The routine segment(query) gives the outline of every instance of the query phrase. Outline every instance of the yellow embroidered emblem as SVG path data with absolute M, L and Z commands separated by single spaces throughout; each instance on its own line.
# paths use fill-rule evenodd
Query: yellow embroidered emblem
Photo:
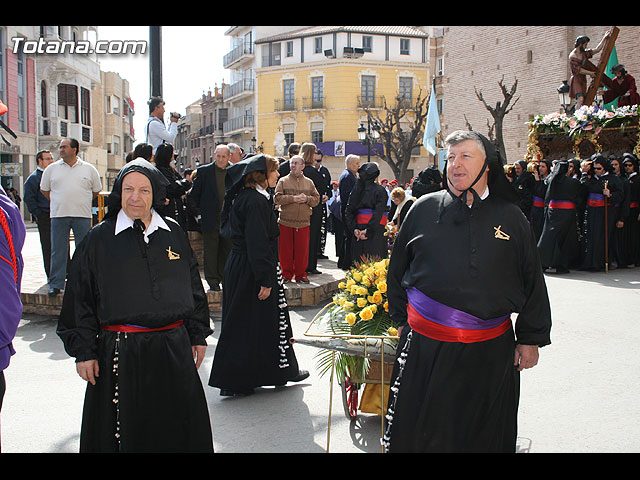
M 171 246 L 169 246 L 169 247 L 166 251 L 168 252 L 168 256 L 169 260 L 175 260 L 180 259 L 180 254 L 176 253 L 171 250 Z
M 495 238 L 506 240 L 509 240 L 511 236 L 505 233 L 501 230 L 501 225 L 497 227 L 494 227 L 495 233 Z

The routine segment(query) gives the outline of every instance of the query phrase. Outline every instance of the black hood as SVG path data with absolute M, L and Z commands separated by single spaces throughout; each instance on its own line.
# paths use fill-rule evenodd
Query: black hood
M 266 162 L 266 156 L 263 154 L 259 154 L 244 159 L 241 161 L 234 164 L 230 164 L 226 169 L 225 184 L 225 196 L 230 195 L 236 195 L 243 185 L 243 179 L 250 173 L 256 171 L 261 171 L 266 173 L 267 169 Z
M 166 189 L 169 183 L 165 177 L 153 164 L 142 158 L 138 158 L 126 164 L 119 172 L 115 180 L 114 185 L 107 202 L 108 210 L 106 218 L 115 217 L 121 208 L 122 183 L 124 177 L 131 172 L 136 172 L 144 174 L 150 181 L 153 193 L 153 200 L 152 207 L 156 209 L 164 205 L 166 197 Z
M 427 184 L 433 183 L 438 184 L 442 182 L 442 177 L 437 167 L 433 166 L 429 166 L 421 171 L 418 175 L 419 181 L 423 183 L 429 185 Z
M 474 132 L 481 140 L 485 149 L 486 157 L 484 165 L 477 177 L 469 188 L 457 197 L 462 200 L 462 203 L 466 204 L 466 192 L 471 189 L 475 196 L 479 196 L 472 188 L 480 179 L 487 168 L 489 169 L 488 176 L 488 184 L 490 195 L 500 197 L 508 201 L 516 203 L 519 201 L 518 195 L 511 185 L 504 172 L 504 162 L 499 152 L 492 143 L 486 137 L 481 134 Z M 447 160 L 443 170 L 443 178 L 446 189 L 453 195 L 449 187 L 447 177 Z
M 244 159 L 241 161 L 230 165 L 226 168 L 225 185 L 225 194 L 220 219 L 222 237 L 230 238 L 231 234 L 229 220 L 231 209 L 235 198 L 244 186 L 244 178 L 250 173 L 256 171 L 261 171 L 267 173 L 266 155 L 262 154 L 258 154 Z
M 378 164 L 375 162 L 366 162 L 359 167 L 358 172 L 358 181 L 364 184 L 367 183 L 372 183 L 380 174 L 380 170 Z
M 519 200 L 517 193 L 507 178 L 504 172 L 504 162 L 499 152 L 492 143 L 484 136 L 476 132 L 472 132 L 482 141 L 486 155 L 485 161 L 483 167 L 474 181 L 469 188 L 464 191 L 459 195 L 454 194 L 449 187 L 447 176 L 447 167 L 448 161 L 445 161 L 445 165 L 443 171 L 443 177 L 444 187 L 455 200 L 446 206 L 441 205 L 441 209 L 438 219 L 438 224 L 441 220 L 443 215 L 447 209 L 452 208 L 457 211 L 455 215 L 456 222 L 461 221 L 467 211 L 467 192 L 471 191 L 474 197 L 473 208 L 480 208 L 482 204 L 480 200 L 480 195 L 472 187 L 478 182 L 488 168 L 488 186 L 491 197 L 498 197 L 510 202 L 517 204 Z

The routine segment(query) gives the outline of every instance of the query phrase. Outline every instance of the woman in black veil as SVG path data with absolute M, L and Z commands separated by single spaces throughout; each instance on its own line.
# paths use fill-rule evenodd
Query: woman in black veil
M 283 386 L 289 381 L 301 381 L 309 376 L 309 372 L 300 369 L 290 340 L 293 336 L 278 258 L 277 240 L 279 231 L 269 187 L 274 187 L 279 176 L 277 160 L 267 155 L 261 154 L 249 158 L 228 167 L 225 181 L 226 191 L 221 218 L 221 234 L 232 240 L 232 249 L 226 264 L 220 337 L 216 349 L 209 381 L 210 386 L 219 388 L 221 396 L 247 395 L 253 393 L 254 388 L 261 386 Z

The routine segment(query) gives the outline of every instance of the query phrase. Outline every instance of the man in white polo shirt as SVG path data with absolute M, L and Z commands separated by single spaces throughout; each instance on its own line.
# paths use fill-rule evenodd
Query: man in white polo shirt
M 91 228 L 92 210 L 92 202 L 102 188 L 102 183 L 98 172 L 94 166 L 78 158 L 79 145 L 77 140 L 71 138 L 61 140 L 59 148 L 61 158 L 50 165 L 43 173 L 40 185 L 41 192 L 50 200 L 51 232 L 51 264 L 49 282 L 49 295 L 56 295 L 64 288 L 66 275 L 67 262 L 69 254 L 69 232 L 73 229 L 75 245 L 78 245 Z
M 164 101 L 158 97 L 152 97 L 149 101 L 149 117 L 146 128 L 146 143 L 150 144 L 153 148 L 154 155 L 158 146 L 163 143 L 173 143 L 177 134 L 177 123 L 180 117 L 176 114 L 171 113 L 169 127 L 167 128 L 164 123 L 165 105 Z

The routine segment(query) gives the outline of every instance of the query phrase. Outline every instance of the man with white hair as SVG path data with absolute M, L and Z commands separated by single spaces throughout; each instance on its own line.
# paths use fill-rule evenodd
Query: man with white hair
M 351 191 L 356 183 L 358 170 L 360 166 L 360 156 L 353 154 L 349 154 L 345 160 L 345 169 L 342 173 L 338 181 L 339 187 L 341 206 L 341 214 L 343 219 Z M 345 230 L 344 236 L 343 251 L 337 252 L 338 260 L 338 267 L 347 271 L 350 267 L 353 259 L 351 257 L 351 244 L 353 235 L 347 234 Z
M 232 143 L 228 143 L 227 146 L 229 149 L 229 164 L 235 164 L 242 161 L 244 154 L 244 150 L 238 144 Z
M 204 261 L 204 270 L 205 278 L 211 290 L 218 291 L 223 280 L 224 267 L 231 248 L 230 240 L 226 239 L 220 235 L 220 214 L 224 200 L 226 169 L 230 164 L 230 149 L 228 145 L 218 145 L 215 150 L 215 162 L 198 167 L 196 173 L 190 195 L 196 207 L 200 208 L 201 218 L 201 229 L 203 237 Z

